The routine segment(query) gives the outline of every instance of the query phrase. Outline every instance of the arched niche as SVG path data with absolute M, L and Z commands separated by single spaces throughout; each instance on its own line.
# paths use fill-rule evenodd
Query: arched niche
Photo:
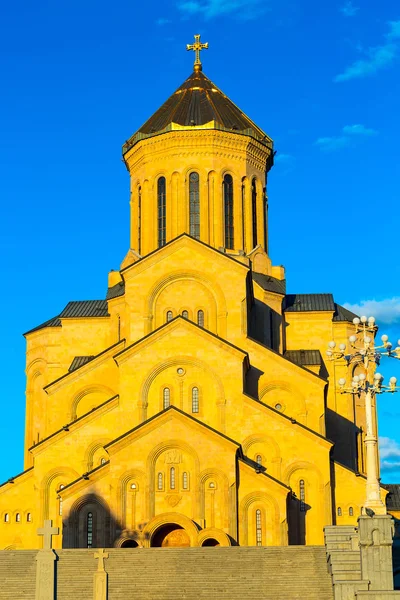
M 207 328 L 214 333 L 224 334 L 226 326 L 226 303 L 224 294 L 217 282 L 209 280 L 203 273 L 192 269 L 177 271 L 164 276 L 155 284 L 148 297 L 146 310 L 150 329 L 146 334 L 164 324 L 166 311 L 171 307 L 176 306 L 175 315 L 181 306 L 190 307 L 194 315 L 198 308 L 203 308 L 207 314 Z
M 76 394 L 71 403 L 71 421 L 72 421 L 89 412 L 115 395 L 114 391 L 106 386 L 100 385 L 86 387 L 78 393 Z
M 147 471 L 150 482 L 147 498 L 149 505 L 147 514 L 154 515 L 169 512 L 173 509 L 187 515 L 198 513 L 196 502 L 197 496 L 197 487 L 199 468 L 199 460 L 198 455 L 194 448 L 181 440 L 172 439 L 158 444 L 149 455 L 147 462 Z
M 281 455 L 279 446 L 276 441 L 272 437 L 255 434 L 247 437 L 242 443 L 243 452 L 246 456 L 266 469 L 267 473 L 279 479 L 281 474 Z M 256 458 L 261 457 L 261 462 Z
M 283 475 L 282 481 L 292 490 L 293 494 L 288 500 L 287 512 L 289 544 L 298 545 L 317 543 L 313 535 L 313 531 L 319 530 L 323 526 L 325 519 L 325 493 L 322 475 L 318 468 L 311 463 L 304 461 L 297 461 L 288 466 Z M 318 526 L 322 520 L 321 527 Z
M 66 519 L 65 535 L 63 537 L 63 548 L 88 548 L 111 547 L 113 544 L 113 539 L 116 530 L 120 528 L 120 524 L 116 522 L 115 518 L 112 514 L 106 501 L 96 494 L 88 494 L 78 499 L 72 506 Z M 89 533 L 88 524 L 91 514 L 91 544 L 88 546 L 88 535 Z
M 75 470 L 65 466 L 60 466 L 50 471 L 43 477 L 41 485 L 41 505 L 42 511 L 39 522 L 43 522 L 44 520 L 51 519 L 56 523 L 61 523 L 61 519 L 60 500 L 58 491 L 60 486 L 64 486 L 79 478 L 80 474 Z
M 229 504 L 229 482 L 227 477 L 224 472 L 217 468 L 211 468 L 203 471 L 200 475 L 200 515 L 205 528 L 221 529 L 225 529 L 229 527 L 229 514 L 226 508 Z
M 120 479 L 119 484 L 119 510 L 120 520 L 122 527 L 131 531 L 135 531 L 140 523 L 144 521 L 145 511 L 146 485 L 146 480 L 145 473 L 138 469 L 132 469 L 125 472 Z
M 207 402 L 208 422 L 217 427 L 220 416 L 221 406 L 224 407 L 224 388 L 220 377 L 206 362 L 189 356 L 181 355 L 162 362 L 152 368 L 145 378 L 141 388 L 138 405 L 142 421 L 156 414 L 164 409 L 163 400 L 163 390 L 167 387 L 170 391 L 170 404 L 190 414 L 192 413 L 192 400 L 191 391 L 194 387 L 198 387 L 200 392 L 207 389 L 207 394 L 200 393 L 199 400 L 199 412 L 193 416 L 200 417 L 203 411 L 204 402 Z
M 301 392 L 285 381 L 272 381 L 260 389 L 260 400 L 271 407 L 287 416 L 291 417 L 303 424 L 307 424 L 307 410 L 305 398 Z
M 243 498 L 240 504 L 239 513 L 240 539 L 243 540 L 242 545 L 247 546 L 257 546 L 276 545 L 280 544 L 280 521 L 281 517 L 279 507 L 277 501 L 270 495 L 260 491 L 256 491 L 249 494 Z M 257 511 L 260 511 L 261 522 L 257 515 Z M 261 524 L 261 532 L 259 526 Z

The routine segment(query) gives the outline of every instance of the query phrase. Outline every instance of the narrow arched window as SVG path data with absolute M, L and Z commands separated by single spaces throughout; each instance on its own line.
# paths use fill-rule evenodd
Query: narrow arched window
M 63 510 L 63 502 L 61 497 L 59 497 L 59 514 L 61 517 Z M 62 483 L 59 487 L 59 490 L 61 490 L 65 487 Z
M 16 513 L 16 519 L 15 519 L 18 524 L 21 520 L 21 518 L 20 513 Z
M 166 244 L 166 181 L 165 177 L 159 177 L 157 185 L 157 194 L 158 228 L 158 247 L 161 247 Z
M 93 542 L 93 515 L 90 511 L 87 515 L 87 546 L 88 548 L 92 548 Z
M 253 244 L 253 248 L 257 246 L 257 192 L 256 179 L 252 179 L 252 226 Z
M 8 523 L 9 521 L 9 513 L 5 513 L 4 518 L 4 522 Z
M 199 411 L 199 391 L 198 387 L 193 387 L 192 390 L 192 412 L 194 413 L 198 413 Z
M 160 473 L 158 473 L 157 482 L 157 486 L 158 490 L 163 490 L 163 475 L 160 471 Z
M 188 488 L 188 473 L 186 472 L 184 472 L 182 476 L 182 486 L 184 490 L 187 490 Z
M 164 410 L 170 406 L 170 389 L 168 388 L 164 388 L 163 393 L 163 408 Z
M 141 187 L 139 187 L 138 190 L 138 250 L 139 256 L 141 253 L 141 220 L 142 200 L 142 194 Z
M 170 489 L 175 489 L 175 468 L 173 467 L 171 467 L 170 472 Z
M 197 313 L 197 323 L 200 327 L 204 327 L 204 312 L 203 310 L 199 310 Z
M 349 507 L 349 516 L 354 516 L 354 514 L 353 507 Z
M 166 316 L 166 321 L 167 323 L 171 321 L 173 319 L 173 315 L 172 311 L 167 311 Z
M 299 482 L 299 490 L 300 506 L 300 510 L 301 512 L 305 512 L 306 509 L 305 504 L 305 483 L 303 479 L 302 478 Z
M 342 511 L 341 507 L 338 507 L 337 512 L 338 516 L 341 517 L 342 515 Z
M 200 239 L 200 208 L 199 185 L 199 176 L 197 172 L 192 172 L 189 176 L 189 231 L 191 236 L 197 239 Z
M 256 513 L 256 545 L 261 547 L 262 543 L 262 521 L 261 510 L 257 508 Z
M 186 319 L 188 319 L 188 312 L 187 310 L 183 310 L 182 313 L 182 317 Z
M 28 512 L 26 518 L 27 522 L 32 522 L 32 517 L 30 512 Z
M 256 461 L 258 465 L 262 465 L 262 457 L 259 453 L 256 457 Z
M 106 459 L 107 458 L 102 457 L 100 461 L 100 464 L 103 465 L 107 462 Z
M 233 203 L 233 180 L 231 175 L 228 174 L 224 176 L 223 185 L 224 213 L 225 239 L 225 247 L 228 249 L 234 249 L 234 226 Z

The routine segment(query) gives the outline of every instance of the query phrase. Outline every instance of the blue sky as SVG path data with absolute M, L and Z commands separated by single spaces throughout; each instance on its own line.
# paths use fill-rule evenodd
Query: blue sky
M 0 188 L 2 212 L 0 241 L 2 342 L 0 352 L 3 385 L 0 433 L 6 458 L 0 466 L 0 481 L 22 470 L 25 344 L 21 333 L 59 313 L 69 300 L 104 298 L 108 271 L 119 266 L 129 244 L 129 180 L 121 159 L 121 145 L 191 73 L 193 57 L 184 48 L 198 32 L 211 46 L 203 55 L 204 72 L 275 140 L 276 164 L 269 178 L 270 226 L 270 252 L 274 263 L 286 265 L 289 292 L 333 292 L 337 301 L 373 313 L 394 341 L 400 338 L 399 183 L 400 9 L 397 0 L 366 1 L 274 0 L 170 0 L 146 3 L 96 0 L 48 2 L 4 2 L 0 24 Z M 400 481 L 399 395 L 385 395 L 378 398 L 384 481 Z M 381 372 L 400 375 L 400 361 L 392 361 Z

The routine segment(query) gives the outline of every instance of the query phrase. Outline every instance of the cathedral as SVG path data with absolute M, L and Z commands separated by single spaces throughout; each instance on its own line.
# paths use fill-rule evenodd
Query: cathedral
M 196 35 L 194 71 L 152 116 L 122 145 L 122 156 L 130 177 L 130 243 L 119 269 L 109 272 L 105 298 L 69 302 L 62 311 L 26 333 L 26 414 L 24 471 L 0 485 L 0 550 L 41 549 L 43 540 L 36 531 L 48 519 L 61 533 L 53 538 L 54 549 L 84 548 L 323 545 L 325 527 L 333 525 L 356 526 L 365 498 L 365 408 L 362 397 L 337 392 L 339 378 L 352 378 L 346 366 L 325 360 L 329 340 L 342 341 L 354 333 L 353 314 L 335 302 L 331 293 L 287 294 L 285 268 L 272 264 L 269 256 L 267 180 L 275 155 L 273 141 L 203 73 L 199 53 L 205 46 Z

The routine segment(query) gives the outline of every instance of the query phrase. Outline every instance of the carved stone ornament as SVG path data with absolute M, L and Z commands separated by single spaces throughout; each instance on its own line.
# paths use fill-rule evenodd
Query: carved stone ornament
M 183 497 L 177 494 L 171 494 L 165 497 L 168 504 L 172 507 L 174 507 L 178 505 L 182 498 Z
M 170 449 L 172 450 L 168 450 L 165 454 L 165 463 L 168 464 L 177 464 L 181 462 L 181 453 L 179 450 L 175 449 Z

